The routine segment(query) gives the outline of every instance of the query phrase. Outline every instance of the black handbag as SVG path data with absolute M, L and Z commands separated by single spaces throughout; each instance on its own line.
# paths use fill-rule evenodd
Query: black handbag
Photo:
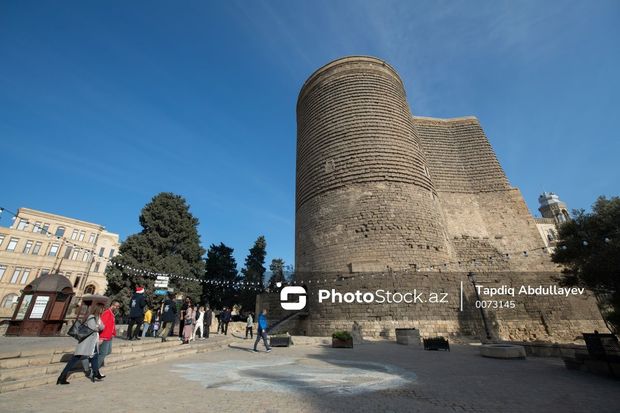
M 79 342 L 81 342 L 94 333 L 95 331 L 88 327 L 86 322 L 81 321 L 76 319 L 76 320 L 70 328 L 67 333 L 70 336 L 74 338 Z

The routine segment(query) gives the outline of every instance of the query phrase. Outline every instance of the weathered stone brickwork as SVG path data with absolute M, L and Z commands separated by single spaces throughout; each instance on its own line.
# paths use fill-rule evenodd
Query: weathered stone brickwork
M 411 115 L 402 82 L 395 70 L 383 61 L 370 57 L 347 57 L 330 63 L 314 72 L 301 89 L 297 105 L 296 271 L 306 281 L 334 278 L 334 274 L 346 277 L 359 277 L 343 282 L 350 288 L 394 288 L 455 289 L 469 270 L 500 280 L 519 274 L 531 275 L 554 282 L 560 272 L 546 253 L 535 223 L 518 189 L 511 187 L 477 119 L 473 117 L 446 119 L 415 117 Z M 349 328 L 353 321 L 359 321 L 367 335 L 392 335 L 394 327 L 420 327 L 422 335 L 468 333 L 479 327 L 476 312 L 462 312 L 453 307 L 424 305 L 391 307 L 383 305 L 312 305 L 309 316 L 295 327 L 309 334 L 327 334 L 337 328 Z M 524 304 L 511 315 L 496 313 L 494 324 L 501 338 L 530 339 L 541 337 L 570 340 L 593 325 L 601 329 L 601 318 L 591 297 L 579 300 L 547 301 Z M 457 263 L 475 260 L 477 266 L 467 269 Z M 419 271 L 433 267 L 427 274 Z M 367 274 L 363 285 L 361 274 Z M 276 298 L 262 297 L 266 302 Z

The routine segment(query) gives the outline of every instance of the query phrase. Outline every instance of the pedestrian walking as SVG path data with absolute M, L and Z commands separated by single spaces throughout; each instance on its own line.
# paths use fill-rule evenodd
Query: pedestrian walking
M 172 293 L 169 293 L 166 299 L 162 304 L 161 313 L 162 311 L 162 330 L 160 334 L 161 340 L 163 342 L 167 341 L 167 337 L 172 330 L 175 322 L 177 310 L 175 302 L 173 301 L 173 297 Z
M 191 301 L 188 296 L 186 300 L 188 305 L 186 310 L 184 314 L 184 325 L 182 333 L 183 333 L 183 344 L 188 344 L 192 336 L 193 330 L 193 325 L 195 321 L 195 312 L 193 306 L 191 305 Z
M 222 331 L 226 336 L 228 329 L 228 325 L 231 320 L 231 313 L 230 308 L 226 307 L 221 315 L 222 321 Z
M 158 337 L 159 327 L 160 329 L 161 317 L 161 312 L 162 311 L 158 310 L 155 316 L 155 318 L 153 324 L 153 337 Z
M 268 309 L 264 308 L 258 318 L 257 335 L 253 350 L 253 351 L 258 353 L 257 346 L 261 338 L 262 338 L 267 352 L 271 352 L 271 349 L 268 343 L 267 331 L 268 325 L 266 316 L 267 314 L 267 310 Z
M 204 323 L 205 325 L 205 335 L 207 339 L 209 338 L 210 330 L 212 322 L 213 317 L 213 313 L 209 306 L 206 307 Z
M 181 340 L 183 339 L 184 323 L 186 318 L 185 315 L 191 303 L 190 297 L 186 297 L 184 302 L 182 306 L 181 305 L 180 318 L 179 339 Z
M 98 365 L 99 371 L 104 364 L 105 357 L 112 353 L 112 338 L 116 336 L 115 316 L 121 306 L 118 301 L 113 301 L 109 307 L 101 314 L 101 320 L 104 325 L 104 329 L 99 334 L 99 344 Z M 82 358 L 82 365 L 86 376 L 90 377 L 92 373 L 89 366 L 89 360 L 86 358 Z M 105 375 L 101 374 L 104 378 Z
M 143 324 L 142 331 L 142 338 L 146 337 L 147 334 L 151 325 L 152 319 L 152 312 L 149 306 L 146 307 L 146 311 L 144 314 Z
M 92 333 L 80 342 L 77 345 L 73 355 L 59 376 L 56 383 L 61 385 L 70 384 L 67 380 L 68 375 L 73 366 L 81 359 L 86 356 L 89 359 L 92 373 L 90 377 L 92 381 L 101 380 L 105 377 L 100 374 L 98 357 L 99 349 L 99 333 L 104 330 L 104 324 L 102 323 L 101 316 L 105 308 L 103 304 L 94 304 L 86 320 L 87 327 L 92 330 Z
M 253 325 L 253 317 L 251 311 L 248 315 L 246 323 L 245 339 L 249 338 L 248 337 L 248 332 L 250 336 L 250 339 L 253 339 L 253 331 L 252 333 Z
M 204 323 L 205 308 L 201 305 L 198 309 L 195 325 L 193 331 L 192 338 L 190 339 L 195 340 L 196 334 L 197 331 L 200 330 L 200 338 L 204 340 L 204 327 L 203 323 Z
M 222 326 L 222 316 L 224 309 L 221 310 L 216 312 L 215 316 L 217 320 L 218 324 L 217 327 L 216 334 L 220 334 L 220 333 Z
M 130 303 L 129 324 L 128 322 L 127 339 L 130 340 L 137 340 L 141 339 L 138 336 L 140 331 L 140 327 L 144 319 L 144 309 L 146 306 L 146 299 L 144 295 L 144 287 L 138 286 L 134 294 L 131 299 Z M 137 327 L 134 329 L 133 327 Z

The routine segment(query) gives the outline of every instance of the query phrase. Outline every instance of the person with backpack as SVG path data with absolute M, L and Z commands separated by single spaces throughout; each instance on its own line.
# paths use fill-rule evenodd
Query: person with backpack
M 128 322 L 127 339 L 130 340 L 140 340 L 139 335 L 141 326 L 144 319 L 144 309 L 147 304 L 144 294 L 144 287 L 138 286 L 130 301 L 129 324 Z

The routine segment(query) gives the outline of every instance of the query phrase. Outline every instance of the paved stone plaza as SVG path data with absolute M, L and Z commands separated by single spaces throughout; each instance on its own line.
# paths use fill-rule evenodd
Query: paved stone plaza
M 475 346 L 453 346 L 452 352 L 431 352 L 390 342 L 373 342 L 357 346 L 353 349 L 333 349 L 325 345 L 325 341 L 300 338 L 297 345 L 289 348 L 274 348 L 271 353 L 252 353 L 250 340 L 237 339 L 225 349 L 117 371 L 110 371 L 103 382 L 93 384 L 85 380 L 74 378 L 69 386 L 48 385 L 30 389 L 0 394 L 0 412 L 83 412 L 86 406 L 120 412 L 168 411 L 259 412 L 587 412 L 616 412 L 620 401 L 620 382 L 582 372 L 567 370 L 560 359 L 532 358 L 525 360 L 501 360 L 481 358 Z

